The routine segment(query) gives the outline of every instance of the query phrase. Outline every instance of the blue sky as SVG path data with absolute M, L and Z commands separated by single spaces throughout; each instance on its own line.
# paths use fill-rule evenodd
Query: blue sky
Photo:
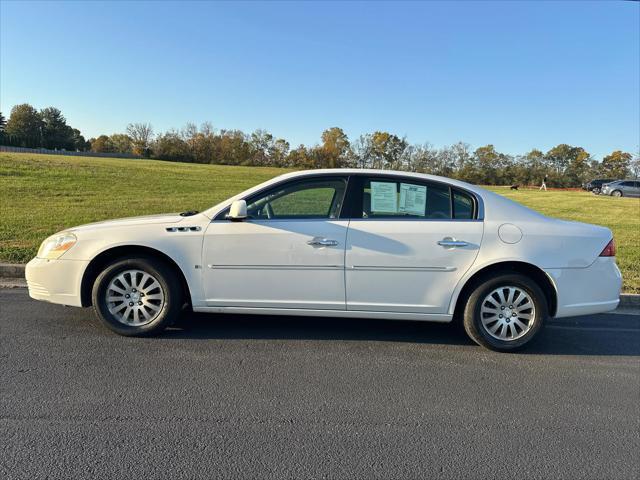
M 13 104 L 27 102 L 39 108 L 56 105 L 86 137 L 123 131 L 129 122 L 150 121 L 157 131 L 210 120 L 216 128 L 252 130 L 262 127 L 294 144 L 316 144 L 323 129 L 339 125 L 352 137 L 376 130 L 386 130 L 408 138 L 413 143 L 429 142 L 437 147 L 464 140 L 475 147 L 490 143 L 506 153 L 523 153 L 535 147 L 545 150 L 561 142 L 582 146 L 599 158 L 615 149 L 637 151 L 640 141 L 640 4 L 632 2 L 495 2 L 425 3 L 343 2 L 263 2 L 235 3 L 180 2 L 0 2 L 0 107 L 6 117 Z

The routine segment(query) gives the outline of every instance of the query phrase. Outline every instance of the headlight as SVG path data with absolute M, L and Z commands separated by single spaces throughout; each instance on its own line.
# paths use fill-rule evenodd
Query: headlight
M 76 236 L 71 233 L 67 232 L 52 236 L 45 240 L 41 245 L 38 252 L 37 257 L 48 259 L 56 259 L 63 255 L 68 250 L 77 242 Z

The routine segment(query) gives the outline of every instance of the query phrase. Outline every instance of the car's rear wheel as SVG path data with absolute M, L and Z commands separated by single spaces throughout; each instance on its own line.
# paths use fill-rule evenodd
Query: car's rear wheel
M 622 191 L 618 190 L 614 190 L 611 194 L 612 196 L 617 197 L 622 197 L 623 195 Z
M 145 336 L 158 334 L 177 319 L 180 313 L 182 304 L 182 288 L 174 272 L 165 263 L 153 258 L 137 257 L 121 259 L 108 266 L 100 273 L 95 281 L 92 292 L 92 299 L 95 312 L 100 321 L 116 333 L 127 336 Z
M 592 193 L 596 194 L 596 195 L 600 194 L 601 190 L 599 187 L 596 187 L 592 189 Z
M 539 285 L 528 277 L 518 274 L 502 274 L 496 277 L 485 279 L 477 284 L 469 295 L 463 314 L 463 322 L 465 330 L 471 339 L 477 343 L 487 348 L 499 351 L 513 351 L 521 348 L 528 343 L 536 336 L 543 324 L 548 314 L 548 308 L 546 298 Z

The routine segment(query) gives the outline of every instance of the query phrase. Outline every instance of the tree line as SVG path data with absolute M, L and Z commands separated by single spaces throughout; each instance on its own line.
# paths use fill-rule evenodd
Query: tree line
M 61 149 L 67 150 L 82 151 L 90 149 L 90 145 L 81 134 L 80 130 L 73 128 L 67 124 L 65 118 L 60 110 L 54 107 L 47 107 L 39 111 L 28 104 L 17 105 L 12 109 L 10 118 L 7 122 L 0 111 L 0 140 L 3 145 L 7 145 L 34 148 Z
M 319 143 L 313 146 L 300 145 L 292 148 L 287 140 L 275 137 L 265 130 L 257 130 L 250 134 L 237 130 L 216 130 L 208 122 L 199 127 L 191 123 L 179 130 L 171 130 L 155 134 L 150 123 L 133 123 L 128 125 L 125 132 L 99 136 L 85 141 L 79 130 L 69 127 L 59 108 L 49 107 L 38 111 L 29 104 L 15 105 L 6 123 L 0 112 L 0 143 L 17 146 L 111 153 L 130 153 L 144 157 L 172 161 L 211 164 L 284 167 L 306 169 L 352 167 L 402 170 L 446 176 L 478 184 L 537 184 L 546 176 L 548 185 L 559 187 L 576 187 L 592 178 L 637 178 L 640 174 L 640 161 L 637 155 L 617 150 L 598 161 L 582 147 L 560 144 L 545 152 L 535 149 L 520 155 L 512 155 L 499 152 L 490 144 L 473 149 L 469 144 L 461 142 L 448 146 L 437 148 L 429 144 L 410 144 L 405 137 L 382 131 L 364 134 L 352 141 L 341 128 L 333 127 L 323 132 Z

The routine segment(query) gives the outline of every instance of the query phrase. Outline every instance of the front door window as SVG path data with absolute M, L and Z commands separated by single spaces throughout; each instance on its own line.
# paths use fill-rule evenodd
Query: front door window
M 325 179 L 312 179 L 286 184 L 281 187 L 268 191 L 248 200 L 247 211 L 250 219 L 272 219 L 276 220 L 285 219 L 291 220 L 300 219 L 336 219 L 339 215 L 346 188 L 346 180 L 341 178 L 329 178 Z

